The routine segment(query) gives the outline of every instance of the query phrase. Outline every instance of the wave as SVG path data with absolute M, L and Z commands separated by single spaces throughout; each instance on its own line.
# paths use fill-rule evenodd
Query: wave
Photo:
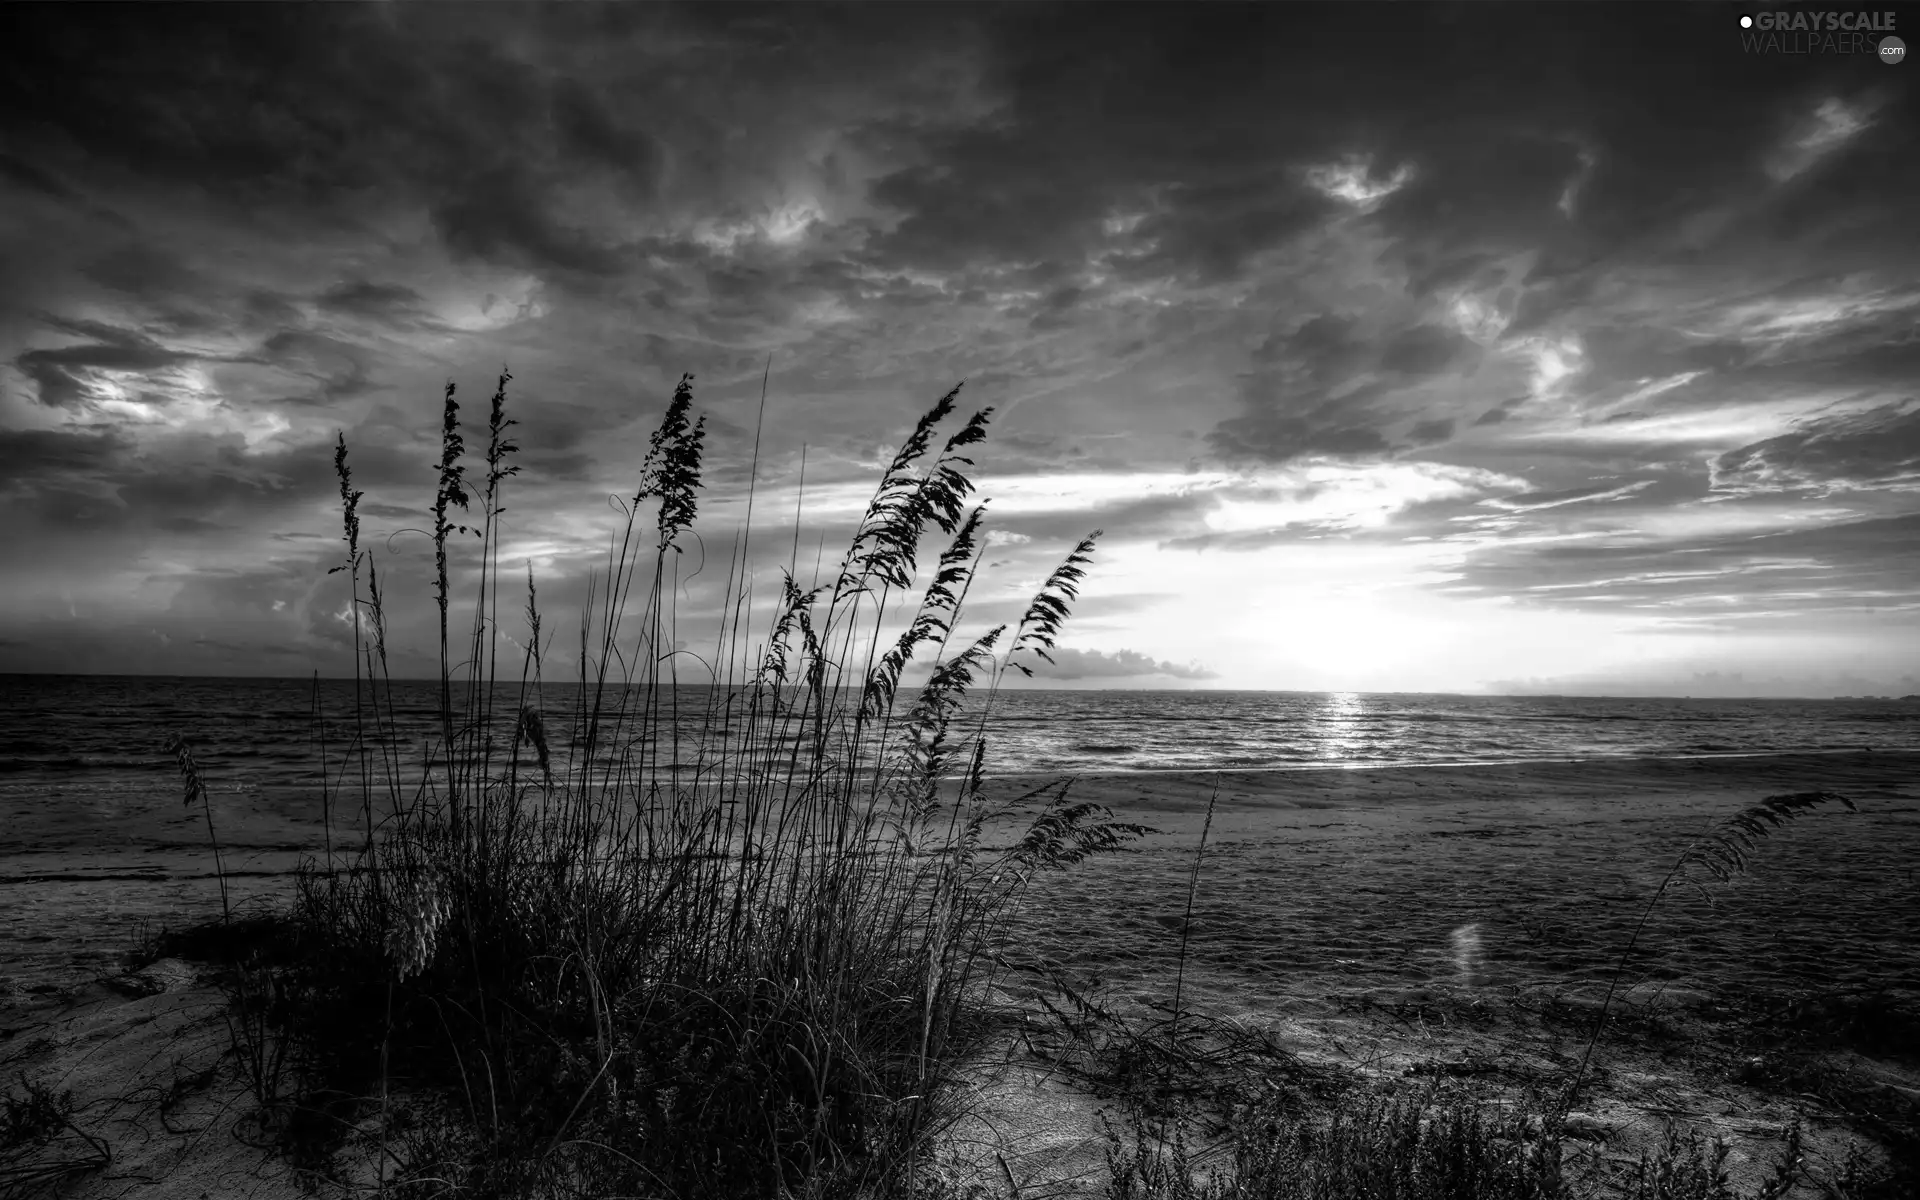
M 59 758 L 10 758 L 0 759 L 0 773 L 16 773 L 40 771 L 77 771 L 87 769 L 97 763 L 78 757 L 63 757 Z

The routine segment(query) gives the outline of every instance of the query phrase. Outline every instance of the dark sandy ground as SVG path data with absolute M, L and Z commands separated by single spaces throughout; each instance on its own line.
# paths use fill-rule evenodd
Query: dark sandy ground
M 1879 1107 L 1920 1104 L 1919 1046 L 1872 1028 L 1874 1015 L 1920 1001 L 1920 754 L 1869 754 L 1093 778 L 1079 781 L 1071 795 L 1108 804 L 1117 817 L 1162 829 L 1132 853 L 1099 858 L 1037 881 L 1016 941 L 1092 982 L 1117 1006 L 1170 1005 L 1182 947 L 1183 913 L 1209 795 L 1218 795 L 1185 939 L 1184 1006 L 1272 1032 L 1306 1060 L 1381 1081 L 1450 1078 L 1499 1098 L 1558 1088 L 1579 1060 L 1626 941 L 1679 852 L 1717 822 L 1770 795 L 1817 790 L 1840 791 L 1859 808 L 1821 807 L 1763 842 L 1743 878 L 1669 891 L 1640 935 L 1577 1106 L 1586 1166 L 1615 1175 L 1664 1133 L 1668 1120 L 1730 1140 L 1736 1180 L 1771 1168 L 1796 1113 L 1804 1118 L 1808 1166 L 1829 1173 L 1863 1137 L 1845 1111 L 1867 1096 Z M 1095 1103 L 1035 1071 L 1001 1071 L 990 1090 L 1007 1117 L 999 1134 L 977 1125 L 969 1136 L 998 1150 L 1037 1195 L 1101 1179 Z M 1839 1039 L 1768 1035 L 1849 1026 Z

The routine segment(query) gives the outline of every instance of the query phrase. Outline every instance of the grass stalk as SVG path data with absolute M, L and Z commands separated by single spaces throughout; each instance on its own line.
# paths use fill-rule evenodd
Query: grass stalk
M 184 736 L 176 733 L 169 737 L 166 749 L 174 758 L 183 782 L 184 801 L 185 807 L 191 807 L 197 800 L 201 805 L 215 862 L 222 907 L 222 922 L 231 922 L 231 908 L 222 855 L 211 811 L 211 794 L 203 779 L 199 766 Z
M 1216 771 L 1209 799 L 1200 840 L 1196 848 L 1182 918 L 1169 1040 L 1177 1044 L 1179 1026 L 1182 1010 L 1182 996 L 1184 976 L 1191 926 L 1191 917 L 1201 865 L 1219 793 L 1219 777 Z
M 1771 796 L 1728 817 L 1683 849 L 1645 905 L 1614 967 L 1595 1025 L 1558 1108 L 1562 1119 L 1570 1111 L 1584 1082 L 1591 1057 L 1605 1023 L 1620 979 L 1653 911 L 1674 884 L 1690 879 L 1692 872 L 1703 872 L 1724 883 L 1746 872 L 1759 840 L 1827 803 L 1838 803 L 1850 811 L 1858 811 L 1850 798 L 1833 792 L 1816 791 Z

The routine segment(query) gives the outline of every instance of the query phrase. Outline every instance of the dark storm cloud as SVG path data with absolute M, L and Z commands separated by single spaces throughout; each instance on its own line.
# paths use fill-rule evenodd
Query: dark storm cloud
M 1416 444 L 1444 441 L 1452 434 L 1452 417 L 1419 417 L 1416 406 L 1394 400 L 1394 394 L 1423 381 L 1450 374 L 1473 360 L 1478 347 L 1456 331 L 1423 323 L 1383 333 L 1353 314 L 1323 313 L 1289 331 L 1272 333 L 1252 353 L 1254 369 L 1240 377 L 1239 397 L 1244 413 L 1221 422 L 1207 435 L 1212 448 L 1229 462 L 1282 464 L 1304 455 L 1360 456 L 1385 452 L 1392 445 L 1385 431 L 1411 414 L 1416 417 L 1410 436 Z
M 1378 365 L 1380 370 L 1389 376 L 1404 379 L 1416 379 L 1440 373 L 1471 353 L 1475 348 L 1472 342 L 1456 331 L 1429 324 L 1422 324 L 1398 332 L 1387 342 L 1381 352 Z
M 0 474 L 7 476 L 6 492 L 18 517 L 58 528 L 82 525 L 97 531 L 151 528 L 179 531 L 252 522 L 321 502 L 338 490 L 330 457 L 310 448 L 250 454 L 237 438 L 199 441 L 161 457 L 143 452 L 139 444 L 116 431 L 0 431 Z M 417 457 L 387 446 L 354 447 L 352 460 L 357 486 L 375 487 L 428 480 L 424 451 Z
M 208 285 L 204 276 L 187 265 L 176 255 L 156 247 L 135 242 L 129 242 L 109 250 L 81 269 L 93 281 L 137 297 L 164 301 L 205 292 Z
M 614 257 L 613 249 L 585 232 L 562 224 L 549 212 L 542 186 L 513 164 L 503 164 L 473 176 L 462 189 L 435 202 L 433 217 L 449 247 L 458 253 L 486 260 L 513 262 L 561 272 L 619 273 L 626 265 Z
M 1858 489 L 1891 488 L 1920 492 L 1920 402 L 1908 401 L 1807 422 L 1796 430 L 1722 454 L 1713 463 L 1714 490 L 1747 495 L 1764 492 L 1809 492 L 1817 494 Z
M 1302 52 L 1312 36 L 1340 36 L 1342 19 L 1325 11 L 1282 13 L 1270 6 L 1209 6 L 1180 13 L 1134 5 L 1115 8 L 1093 21 L 1071 6 L 1033 5 L 997 10 L 988 25 L 995 54 L 991 81 L 1004 103 L 990 123 L 925 140 L 923 162 L 879 181 L 874 197 L 904 217 L 874 248 L 882 260 L 938 269 L 1082 259 L 1104 243 L 1102 223 L 1117 210 L 1138 212 L 1123 270 L 1135 275 L 1180 275 L 1208 281 L 1235 277 L 1250 257 L 1303 231 L 1330 211 L 1328 201 L 1301 184 L 1298 160 L 1326 149 L 1346 103 L 1333 87 L 1315 97 L 1314 120 L 1288 108 L 1335 74 L 1329 63 Z
M 511 55 L 485 37 L 461 38 L 444 13 L 289 6 L 227 13 L 139 10 L 82 25 L 45 10 L 25 9 L 16 39 L 17 65 L 4 85 L 18 111 L 44 114 L 14 127 L 14 136 L 57 161 L 105 161 L 153 180 L 207 188 L 227 200 L 321 206 L 370 188 L 424 199 L 450 244 L 463 251 L 573 270 L 601 271 L 600 246 L 553 212 L 570 167 L 590 167 L 626 187 L 649 188 L 660 158 L 644 131 L 623 126 L 580 84 Z
M 125 439 L 113 430 L 30 430 L 0 430 L 0 477 L 17 484 L 36 476 L 46 477 L 74 471 L 85 472 L 99 470 L 129 448 Z
M 413 315 L 419 312 L 423 300 L 418 292 L 402 284 L 370 282 L 364 279 L 334 286 L 317 299 L 318 307 L 327 311 L 381 319 Z
M 327 335 L 301 330 L 282 330 L 266 339 L 249 358 L 254 362 L 278 368 L 290 376 L 306 383 L 310 390 L 284 392 L 272 398 L 280 402 L 303 406 L 326 404 L 361 394 L 371 387 L 363 350 L 353 344 Z M 390 305 L 385 311 L 389 314 L 393 311 Z

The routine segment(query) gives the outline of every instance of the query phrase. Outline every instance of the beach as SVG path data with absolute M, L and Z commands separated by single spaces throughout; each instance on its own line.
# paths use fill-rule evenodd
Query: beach
M 1683 1113 L 1736 1140 L 1735 1166 L 1756 1170 L 1781 1137 L 1791 1107 L 1760 1077 L 1741 1083 L 1737 1019 L 1771 1006 L 1919 996 L 1920 753 L 1866 753 L 1077 776 L 1068 795 L 1157 830 L 1129 849 L 1036 876 L 1012 930 L 1022 962 L 1046 962 L 1119 1011 L 1170 1005 L 1179 975 L 1183 1009 L 1271 1031 L 1307 1061 L 1385 1079 L 1441 1073 L 1516 1092 L 1563 1078 L 1586 1042 L 1625 943 L 1680 851 L 1719 822 L 1770 795 L 1835 791 L 1858 806 L 1824 805 L 1762 843 L 1743 877 L 1672 890 L 1648 919 L 1620 982 L 1581 1112 L 1601 1132 L 1593 1153 L 1627 1157 L 1658 1130 L 1652 1113 Z M 978 1077 L 994 1118 L 991 1144 L 1013 1170 L 1066 1189 L 1098 1176 L 1098 1098 L 1005 1060 Z M 11 989 L 0 1052 L 14 1069 L 51 1065 L 63 1051 L 54 1026 L 85 1009 L 85 1040 L 97 1060 L 114 1011 L 150 1024 L 152 1004 L 44 965 Z M 250 895 L 286 884 L 271 858 L 311 843 L 312 829 L 263 801 L 227 865 L 265 872 L 239 881 Z M 61 897 L 126 896 L 157 911 L 181 881 L 147 885 L 126 878 L 29 884 L 50 929 Z M 1835 1160 L 1858 1140 L 1839 1119 L 1811 1131 L 1808 1152 Z M 1920 1097 L 1912 1067 L 1855 1054 L 1854 1065 Z M 1032 970 L 1003 977 L 1003 1001 L 1031 1005 L 1045 980 Z M 1010 800 L 1038 779 L 1005 777 L 989 781 L 989 801 Z M 206 1004 L 190 973 L 169 982 L 180 1005 Z M 202 878 L 194 912 L 217 915 L 213 880 Z M 86 942 L 103 963 L 116 935 L 96 928 Z M 6 919 L 16 927 L 35 918 L 15 904 Z M 47 859 L 46 875 L 84 875 Z M 176 809 L 182 842 L 193 834 Z

